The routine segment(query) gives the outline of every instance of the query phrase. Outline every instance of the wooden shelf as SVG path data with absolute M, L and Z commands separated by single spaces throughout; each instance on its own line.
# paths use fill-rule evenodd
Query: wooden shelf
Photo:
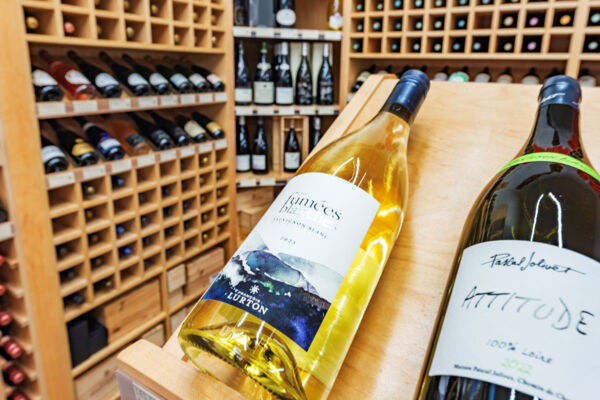
M 206 105 L 222 104 L 227 101 L 227 92 L 205 93 L 181 94 L 174 95 L 137 97 L 112 99 L 99 99 L 80 101 L 40 102 L 36 104 L 37 115 L 39 119 L 58 118 L 64 118 L 82 115 L 90 115 L 111 113 L 130 112 L 158 109 L 168 109 L 186 107 L 194 107 Z
M 235 26 L 233 28 L 233 37 L 238 38 L 275 39 L 282 40 L 293 40 L 316 41 L 342 41 L 342 32 L 338 31 L 326 30 L 298 29 L 280 28 L 255 27 Z
M 244 172 L 242 173 L 237 173 L 236 178 L 237 187 L 242 188 L 262 186 L 284 186 L 287 182 L 295 174 L 289 173 L 271 173 L 263 175 L 255 174 L 251 172 Z
M 117 340 L 109 344 L 105 347 L 92 355 L 87 359 L 72 369 L 72 374 L 74 378 L 80 375 L 93 366 L 108 356 L 135 339 L 165 319 L 166 313 L 163 312 L 130 332 L 121 337 Z
M 305 115 L 311 116 L 313 115 L 324 116 L 337 115 L 340 109 L 339 105 L 326 106 L 320 105 L 298 106 L 300 105 L 282 106 L 277 105 L 263 106 L 251 105 L 249 106 L 236 106 L 235 108 L 236 116 L 282 116 Z

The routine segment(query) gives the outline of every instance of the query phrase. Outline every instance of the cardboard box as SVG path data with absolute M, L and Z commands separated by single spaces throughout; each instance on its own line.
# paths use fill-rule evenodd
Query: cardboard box
M 74 385 L 77 399 L 82 400 L 103 400 L 118 392 L 118 387 L 115 372 L 117 368 L 117 358 L 118 352 L 106 359 L 75 379 Z
M 156 279 L 121 296 L 100 308 L 98 319 L 108 330 L 108 343 L 113 342 L 127 333 L 138 327 L 161 312 L 161 307 L 159 281 Z

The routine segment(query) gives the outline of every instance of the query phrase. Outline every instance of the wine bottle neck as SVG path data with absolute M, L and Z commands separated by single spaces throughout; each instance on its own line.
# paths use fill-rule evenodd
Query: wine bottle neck
M 547 104 L 539 107 L 535 125 L 526 149 L 524 153 L 541 152 L 552 152 L 570 155 L 580 159 L 583 159 L 579 134 L 579 110 L 572 106 L 564 104 Z

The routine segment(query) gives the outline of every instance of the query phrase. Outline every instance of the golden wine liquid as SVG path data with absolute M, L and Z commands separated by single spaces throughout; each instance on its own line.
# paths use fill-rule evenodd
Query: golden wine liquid
M 409 127 L 406 121 L 391 112 L 382 112 L 363 128 L 328 145 L 307 161 L 297 173 L 319 172 L 330 174 L 348 181 L 366 191 L 380 203 L 380 207 L 309 349 L 305 351 L 285 335 L 260 319 L 233 306 L 213 300 L 200 300 L 182 326 L 179 339 L 184 352 L 203 370 L 202 359 L 206 350 L 238 368 L 280 399 L 325 399 L 330 391 L 400 230 L 408 194 L 408 181 L 406 155 Z

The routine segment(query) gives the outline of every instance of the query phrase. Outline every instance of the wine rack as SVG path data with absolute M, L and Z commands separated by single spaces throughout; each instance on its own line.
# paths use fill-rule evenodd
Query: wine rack
M 72 399 L 111 400 L 119 398 L 114 377 L 117 353 L 139 338 L 150 337 L 160 345 L 210 283 L 210 278 L 233 252 L 238 237 L 235 198 L 235 108 L 233 102 L 233 49 L 231 4 L 224 0 L 22 0 L 8 2 L 0 16 L 0 33 L 6 40 L 6 62 L 0 62 L 1 75 L 14 77 L 0 81 L 0 113 L 3 122 L 0 137 L 0 199 L 9 210 L 10 221 L 0 225 L 0 253 L 8 260 L 0 270 L 0 283 L 7 282 L 2 306 L 14 316 L 10 334 L 25 350 L 16 362 L 26 375 L 20 387 L 29 399 Z M 45 174 L 40 153 L 40 135 L 57 139 L 44 120 L 60 118 L 60 124 L 82 133 L 71 117 L 82 116 L 97 122 L 107 113 L 109 119 L 124 119 L 123 113 L 157 109 L 159 114 L 201 112 L 223 127 L 225 138 L 83 167 L 72 167 L 59 173 Z M 66 99 L 55 102 L 34 102 L 30 64 L 49 69 L 37 56 L 42 49 L 63 63 L 74 65 L 65 53 L 73 48 L 81 57 L 108 72 L 105 64 L 97 58 L 102 49 L 118 62 L 124 53 L 150 68 L 160 63 L 170 65 L 181 60 L 210 69 L 226 83 L 226 91 L 137 97 L 125 92 L 116 99 L 97 98 L 81 101 Z M 135 299 L 147 292 L 152 300 L 152 314 L 132 325 L 111 317 L 118 304 L 130 315 L 147 315 L 134 309 L 146 304 Z M 194 265 L 216 253 L 211 269 L 187 273 Z M 174 271 L 185 272 L 179 288 L 171 293 L 168 289 Z M 9 392 L 0 386 L 0 400 Z
M 342 82 L 349 82 L 341 89 L 340 98 L 346 99 L 349 90 L 357 75 L 373 63 L 378 63 L 380 68 L 391 65 L 397 68 L 393 72 L 399 72 L 406 64 L 413 68 L 428 67 L 427 72 L 431 77 L 446 66 L 453 72 L 468 64 L 472 76 L 488 66 L 493 82 L 509 66 L 516 83 L 534 66 L 542 79 L 550 73 L 563 73 L 578 77 L 585 68 L 597 76 L 600 72 L 593 62 L 598 60 L 600 38 L 596 19 L 600 19 L 600 4 L 596 1 L 545 0 L 541 1 L 473 0 L 355 0 L 344 4 L 344 37 L 342 47 L 343 57 Z
M 230 21 L 225 21 L 225 1 L 169 0 L 135 0 L 24 0 L 23 9 L 26 15 L 35 17 L 39 22 L 37 29 L 30 29 L 26 39 L 31 43 L 57 44 L 136 49 L 145 49 L 150 45 L 155 49 L 167 51 L 183 51 L 189 53 L 225 53 L 224 26 Z

